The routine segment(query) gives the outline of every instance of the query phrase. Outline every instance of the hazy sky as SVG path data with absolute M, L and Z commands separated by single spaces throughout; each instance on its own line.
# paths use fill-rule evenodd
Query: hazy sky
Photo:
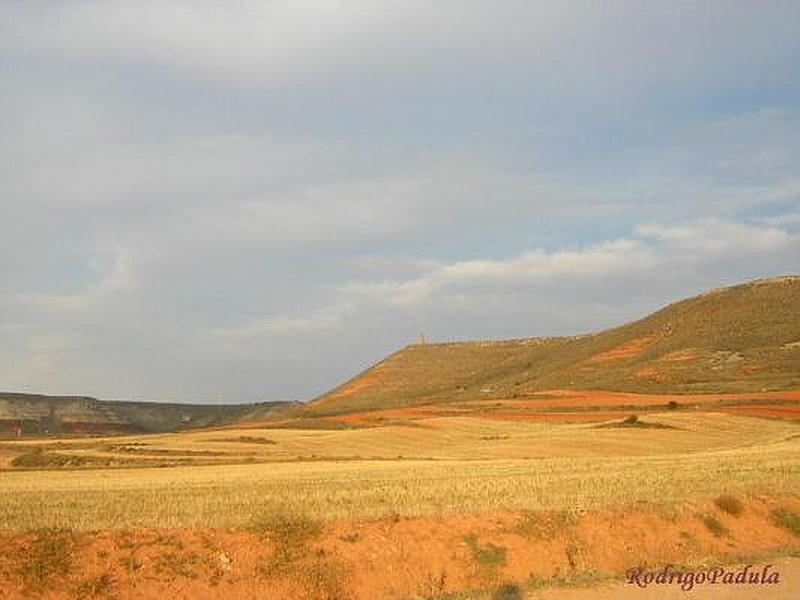
M 800 1 L 767 1 L 402 1 L 21 1 L 0 2 L 0 389 L 135 399 L 229 402 L 313 397 L 424 333 L 431 340 L 570 334 L 621 324 L 687 295 L 752 278 L 800 272 Z

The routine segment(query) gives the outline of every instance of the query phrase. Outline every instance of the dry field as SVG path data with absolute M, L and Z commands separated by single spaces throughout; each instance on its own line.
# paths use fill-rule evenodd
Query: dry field
M 264 429 L 198 431 L 189 433 L 93 439 L 42 440 L 4 444 L 5 462 L 23 465 L 0 473 L 0 528 L 23 529 L 49 526 L 88 529 L 119 527 L 246 526 L 259 512 L 296 508 L 314 517 L 374 518 L 394 514 L 409 516 L 451 514 L 502 509 L 580 509 L 644 501 L 674 502 L 734 490 L 800 492 L 800 430 L 796 423 L 728 414 L 664 412 L 649 415 L 634 427 L 603 426 L 603 422 L 562 424 L 439 416 L 402 425 L 339 430 Z M 102 464 L 121 465 L 114 468 L 90 468 Z
M 794 554 L 800 549 L 800 427 L 793 421 L 719 411 L 682 410 L 642 412 L 637 421 L 552 422 L 495 418 L 491 415 L 388 417 L 376 425 L 338 429 L 255 427 L 134 436 L 24 440 L 0 444 L 0 534 L 13 552 L 0 557 L 0 579 L 8 579 L 9 598 L 26 597 L 34 583 L 22 576 L 51 532 L 68 530 L 68 544 L 78 544 L 95 577 L 108 576 L 108 597 L 158 597 L 167 591 L 175 597 L 246 597 L 266 585 L 279 597 L 338 598 L 443 598 L 462 589 L 489 598 L 508 580 L 520 589 L 619 577 L 624 563 L 602 561 L 603 552 L 620 553 L 631 565 L 637 560 L 731 561 L 750 555 Z M 77 598 L 88 573 L 75 569 L 43 578 L 52 598 Z M 142 541 L 142 571 L 120 570 L 130 535 Z M 745 516 L 732 516 L 713 503 L 719 497 L 733 497 Z M 282 596 L 276 591 L 295 580 L 304 582 L 303 592 Z M 167 578 L 155 566 L 190 561 Z M 320 571 L 321 582 L 297 578 L 300 568 Z M 289 560 L 276 571 L 264 575 L 262 561 Z M 300 553 L 281 557 L 280 534 Z M 234 567 L 213 566 L 218 557 L 231 555 Z M 619 513 L 631 525 L 618 528 Z M 424 571 L 433 562 L 440 571 Z M 774 515 L 787 515 L 782 526 Z

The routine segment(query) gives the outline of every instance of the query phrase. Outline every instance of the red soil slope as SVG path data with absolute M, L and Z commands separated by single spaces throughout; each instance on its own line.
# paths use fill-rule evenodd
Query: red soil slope
M 426 597 L 463 590 L 495 587 L 503 582 L 538 582 L 547 585 L 576 579 L 598 571 L 621 577 L 634 566 L 657 568 L 670 564 L 707 564 L 711 561 L 735 562 L 743 556 L 763 555 L 763 559 L 749 557 L 748 562 L 766 563 L 769 553 L 800 552 L 800 538 L 775 524 L 769 514 L 777 508 L 800 511 L 800 496 L 746 498 L 744 511 L 736 517 L 721 510 L 711 501 L 697 502 L 670 509 L 647 505 L 577 515 L 511 512 L 443 518 L 399 518 L 365 522 L 337 522 L 326 525 L 319 535 L 292 539 L 284 546 L 275 531 L 177 530 L 108 531 L 70 534 L 0 532 L 0 598 L 6 600 L 30 598 L 61 599 L 97 596 L 124 599 L 169 599 L 223 598 L 227 600 L 262 598 L 340 598 L 361 599 Z M 47 546 L 48 536 L 67 536 L 70 558 L 63 569 L 52 568 L 59 554 Z M 714 533 L 706 523 L 711 515 L 722 528 Z M 50 577 L 40 577 L 50 566 Z

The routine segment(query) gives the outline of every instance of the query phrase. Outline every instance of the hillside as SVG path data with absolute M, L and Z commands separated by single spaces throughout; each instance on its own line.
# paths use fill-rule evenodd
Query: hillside
M 800 277 L 794 276 L 760 280 L 712 291 L 670 305 L 644 319 L 616 328 L 584 336 L 555 338 L 531 338 L 507 341 L 409 345 L 349 381 L 313 401 L 304 410 L 305 415 L 329 415 L 371 409 L 522 397 L 545 390 L 566 389 L 580 390 L 599 389 L 631 392 L 688 394 L 800 389 Z
M 173 431 L 183 429 L 223 425 L 244 419 L 261 417 L 289 406 L 289 403 L 280 402 L 234 405 L 201 405 L 116 401 L 107 401 L 81 396 L 54 396 L 14 393 L 0 393 L 0 437 L 12 437 L 34 435 L 80 433 L 105 434 Z

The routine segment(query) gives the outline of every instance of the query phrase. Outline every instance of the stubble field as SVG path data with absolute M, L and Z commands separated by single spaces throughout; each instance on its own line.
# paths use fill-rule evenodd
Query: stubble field
M 496 414 L 393 415 L 322 429 L 319 423 L 288 423 L 154 435 L 9 441 L 0 444 L 0 528 L 6 547 L 18 549 L 0 561 L 0 577 L 8 580 L 6 598 L 24 597 L 38 588 L 45 598 L 78 598 L 88 577 L 84 568 L 29 581 L 24 575 L 42 540 L 54 535 L 80 546 L 71 556 L 112 556 L 89 569 L 98 577 L 108 576 L 108 597 L 160 597 L 168 588 L 175 597 L 243 597 L 266 588 L 276 597 L 341 598 L 414 598 L 490 597 L 510 581 L 522 595 L 541 586 L 587 584 L 619 576 L 637 561 L 677 560 L 697 564 L 797 553 L 800 516 L 800 428 L 795 420 L 726 413 L 723 409 L 660 410 L 651 408 L 635 419 L 597 415 L 588 421 L 498 418 Z M 150 540 L 141 569 L 124 569 L 129 536 Z M 188 559 L 192 567 L 165 576 L 156 566 Z M 736 516 L 714 504 L 721 498 L 733 498 Z M 323 583 L 297 574 L 319 568 Z M 603 558 L 605 551 L 625 558 L 612 563 Z M 215 566 L 220 556 L 231 557 L 232 565 Z M 179 540 L 162 547 L 158 540 Z
M 674 502 L 734 490 L 785 492 L 800 490 L 800 431 L 795 423 L 711 413 L 686 415 L 662 413 L 649 416 L 640 427 L 600 427 L 596 424 L 561 424 L 495 421 L 463 417 L 427 419 L 413 425 L 330 431 L 286 429 L 225 430 L 93 440 L 30 442 L 23 457 L 40 455 L 47 472 L 34 466 L 0 473 L 0 527 L 10 529 L 48 527 L 91 529 L 135 527 L 245 526 L 261 513 L 292 509 L 319 518 L 373 518 L 396 514 L 407 516 L 447 515 L 501 509 L 589 509 L 639 501 Z M 55 458 L 73 457 L 76 465 L 108 460 L 125 466 L 111 469 L 46 467 Z M 5 452 L 18 449 L 26 445 L 5 444 Z

